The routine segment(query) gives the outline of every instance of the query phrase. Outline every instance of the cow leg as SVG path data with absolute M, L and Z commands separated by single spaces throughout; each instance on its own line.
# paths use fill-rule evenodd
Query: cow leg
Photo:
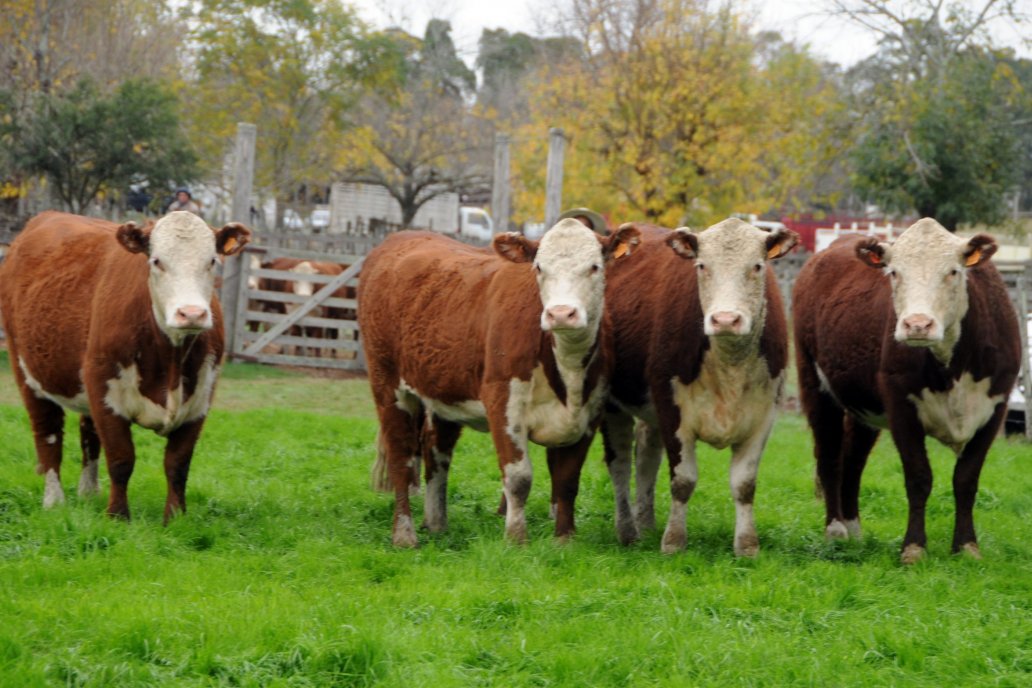
M 655 487 L 662 458 L 663 446 L 659 429 L 640 420 L 635 428 L 635 454 L 637 499 L 636 504 L 636 519 L 639 532 L 655 529 Z
M 559 485 L 556 478 L 560 459 L 556 448 L 546 448 L 546 465 L 549 471 L 551 490 L 550 494 L 549 515 L 549 520 L 557 521 L 559 494 Z
M 914 405 L 906 399 L 889 397 L 887 409 L 893 439 L 902 460 L 908 503 L 908 524 L 902 545 L 901 560 L 902 564 L 912 564 L 923 558 L 926 550 L 925 512 L 927 500 L 932 490 L 933 477 L 925 445 L 925 434 Z
M 575 524 L 574 507 L 579 488 L 580 475 L 593 439 L 593 433 L 584 436 L 575 444 L 548 450 L 554 457 L 554 467 L 552 473 L 553 494 L 556 499 L 556 512 L 555 537 L 568 540 L 575 532 Z
M 165 452 L 164 465 L 167 482 L 167 495 L 163 518 L 164 525 L 177 513 L 186 513 L 185 490 L 193 452 L 204 422 L 203 418 L 180 426 L 168 436 Z
M 604 448 L 604 459 L 612 481 L 615 503 L 615 527 L 618 541 L 625 545 L 635 541 L 640 537 L 630 502 L 631 453 L 633 438 L 634 417 L 619 411 L 607 409 L 601 428 Z
M 686 506 L 697 484 L 698 472 L 694 437 L 690 437 L 683 441 L 678 441 L 676 447 L 672 447 L 668 441 L 668 455 L 670 459 L 671 493 L 671 503 L 667 525 L 662 538 L 661 549 L 662 553 L 673 553 L 683 550 L 686 544 Z
M 83 497 L 99 493 L 98 471 L 100 454 L 100 440 L 91 417 L 83 414 L 80 418 L 80 444 L 82 452 L 82 470 L 78 487 L 78 496 Z
M 818 393 L 816 402 L 807 408 L 808 420 L 814 436 L 814 450 L 817 467 L 817 474 L 820 481 L 824 498 L 826 515 L 825 524 L 825 535 L 827 539 L 844 539 L 848 537 L 848 531 L 842 511 L 841 497 L 842 493 L 842 458 L 845 415 L 841 408 L 827 395 Z
M 777 413 L 776 408 L 772 405 L 765 422 L 752 437 L 740 444 L 733 446 L 730 470 L 730 489 L 735 503 L 736 521 L 733 547 L 735 555 L 753 557 L 759 552 L 759 543 L 754 521 L 753 504 L 759 463 L 771 431 Z
M 845 419 L 842 455 L 841 504 L 845 527 L 850 538 L 860 538 L 862 534 L 859 512 L 859 494 L 862 474 L 865 468 L 868 457 L 879 435 L 879 431 L 868 426 L 849 416 Z
M 46 399 L 39 398 L 22 383 L 21 390 L 30 419 L 38 461 L 36 469 L 37 473 L 44 476 L 44 484 L 43 507 L 48 509 L 65 502 L 65 498 L 60 479 L 60 473 L 62 458 L 64 411 L 60 406 Z
M 429 432 L 423 443 L 426 485 L 423 527 L 432 532 L 439 532 L 447 529 L 447 489 L 448 475 L 454 449 L 461 432 L 461 425 L 433 416 L 427 420 Z
M 532 484 L 533 470 L 529 455 L 526 423 L 520 412 L 526 406 L 526 399 L 513 399 L 509 383 L 497 383 L 485 386 L 481 394 L 488 416 L 491 433 L 498 457 L 506 506 L 505 521 L 506 537 L 516 543 L 525 543 L 527 539 L 525 508 Z M 514 393 L 529 396 L 530 383 L 526 382 Z
M 388 474 L 395 493 L 395 505 L 392 530 L 392 542 L 396 547 L 415 547 L 418 543 L 412 519 L 409 494 L 413 471 L 418 467 L 420 455 L 420 437 L 422 418 L 418 412 L 414 415 L 390 403 L 378 408 L 380 417 L 382 437 L 385 445 Z
M 127 489 L 135 464 L 135 450 L 131 433 L 131 422 L 104 409 L 102 400 L 95 404 L 91 398 L 91 412 L 97 433 L 105 452 L 110 483 L 110 491 L 107 512 L 109 516 L 130 519 L 130 513 L 127 497 Z
M 953 484 L 955 504 L 955 524 L 952 545 L 952 552 L 965 552 L 976 558 L 981 558 L 973 520 L 973 509 L 976 498 L 981 470 L 990 446 L 998 432 L 1006 412 L 1006 404 L 1000 404 L 987 424 L 980 428 L 959 454 L 953 476 Z

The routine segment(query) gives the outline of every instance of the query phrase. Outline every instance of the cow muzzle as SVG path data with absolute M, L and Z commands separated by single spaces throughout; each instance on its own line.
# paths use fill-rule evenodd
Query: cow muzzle
M 202 306 L 189 305 L 177 307 L 173 315 L 172 324 L 176 329 L 199 331 L 209 329 L 212 325 L 211 314 L 209 309 Z
M 897 340 L 913 346 L 925 346 L 942 340 L 942 330 L 934 318 L 926 314 L 911 314 L 899 319 L 896 335 Z
M 580 311 L 577 307 L 569 305 L 556 305 L 547 307 L 543 313 L 542 324 L 543 329 L 547 331 L 565 329 L 577 329 L 582 328 L 586 325 L 585 320 Z
M 740 336 L 749 333 L 749 321 L 742 313 L 735 311 L 718 311 L 708 315 L 705 320 L 704 330 L 706 335 L 723 336 Z

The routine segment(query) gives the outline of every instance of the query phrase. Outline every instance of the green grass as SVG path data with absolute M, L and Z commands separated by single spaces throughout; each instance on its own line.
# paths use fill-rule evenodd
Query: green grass
M 937 482 L 929 506 L 929 559 L 909 569 L 896 563 L 907 511 L 900 465 L 890 441 L 883 437 L 871 459 L 862 492 L 865 540 L 829 546 L 822 538 L 822 506 L 813 498 L 811 443 L 803 420 L 791 414 L 780 420 L 761 467 L 756 509 L 762 552 L 755 561 L 732 557 L 733 509 L 727 485 L 727 456 L 707 449 L 700 452 L 700 483 L 689 507 L 687 552 L 674 556 L 659 555 L 658 532 L 626 549 L 614 543 L 609 481 L 596 445 L 582 481 L 577 538 L 565 546 L 552 541 L 543 455 L 536 454 L 537 481 L 528 510 L 532 541 L 525 548 L 506 545 L 495 509 L 499 495 L 498 471 L 488 437 L 468 431 L 458 446 L 449 494 L 451 528 L 414 551 L 395 551 L 389 544 L 392 499 L 367 487 L 376 425 L 363 380 L 330 380 L 236 365 L 228 373 L 193 462 L 186 515 L 161 528 L 164 495 L 160 437 L 137 431 L 138 464 L 130 489 L 132 523 L 112 522 L 103 515 L 104 498 L 80 500 L 73 493 L 79 470 L 74 422 L 68 422 L 64 478 L 68 504 L 44 513 L 27 420 L 5 372 L 0 380 L 0 664 L 0 686 L 93 686 L 424 686 L 1029 685 L 1032 681 L 1032 553 L 1026 529 L 1032 517 L 1032 447 L 1006 439 L 996 442 L 985 470 L 976 514 L 984 561 L 949 555 L 953 510 L 949 479 L 953 459 L 937 444 L 932 449 Z M 663 482 L 658 517 L 663 520 L 669 500 Z

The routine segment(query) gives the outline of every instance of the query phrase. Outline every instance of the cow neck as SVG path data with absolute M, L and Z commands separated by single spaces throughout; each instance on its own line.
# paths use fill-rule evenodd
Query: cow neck
M 204 333 L 194 334 L 185 334 L 172 338 L 155 320 L 151 322 L 152 330 L 151 335 L 157 345 L 152 350 L 158 360 L 164 363 L 167 367 L 164 372 L 166 387 L 170 391 L 178 388 L 186 377 L 186 373 L 191 369 L 190 358 L 198 341 L 202 339 Z
M 960 339 L 962 327 L 961 324 L 968 314 L 966 312 L 964 315 L 946 329 L 942 340 L 929 347 L 930 352 L 943 367 L 949 369 L 953 358 L 953 354 Z
M 550 386 L 558 397 L 567 403 L 567 390 L 582 391 L 581 397 L 587 397 L 586 383 L 589 371 L 597 359 L 599 333 L 597 328 L 588 327 L 578 331 L 566 331 L 560 335 L 553 331 L 543 333 L 543 358 L 542 362 L 545 374 Z
M 708 335 L 710 347 L 720 364 L 727 366 L 739 366 L 753 359 L 759 354 L 760 342 L 766 327 L 766 309 L 765 304 L 757 317 L 750 334 L 741 336 L 724 336 Z

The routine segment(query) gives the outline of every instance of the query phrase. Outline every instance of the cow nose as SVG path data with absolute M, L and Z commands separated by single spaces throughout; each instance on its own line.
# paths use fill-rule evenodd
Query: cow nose
M 577 327 L 579 324 L 577 310 L 574 306 L 560 305 L 558 306 L 552 306 L 546 309 L 546 321 L 550 327 Z
M 742 314 L 734 312 L 723 311 L 714 313 L 710 316 L 711 323 L 714 333 L 719 334 L 736 334 L 740 333 L 743 321 Z
M 208 314 L 208 310 L 200 306 L 181 306 L 175 310 L 175 320 L 178 327 L 190 328 L 206 326 L 206 322 Z
M 903 321 L 904 330 L 908 338 L 925 338 L 931 335 L 934 323 L 932 318 L 923 314 L 917 314 L 905 317 Z

